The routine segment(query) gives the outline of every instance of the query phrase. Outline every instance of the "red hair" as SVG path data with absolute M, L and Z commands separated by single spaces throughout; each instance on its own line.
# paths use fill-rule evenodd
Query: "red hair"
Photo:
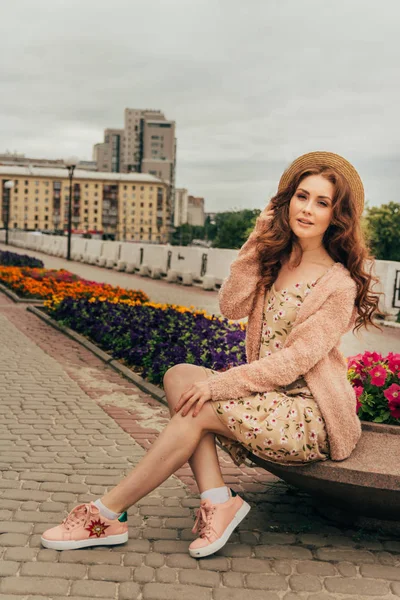
M 299 240 L 292 230 L 289 223 L 289 207 L 290 201 L 301 181 L 311 175 L 321 175 L 334 185 L 333 210 L 331 222 L 323 236 L 323 245 L 332 259 L 343 264 L 349 271 L 357 286 L 357 292 L 355 302 L 358 312 L 353 332 L 369 324 L 381 330 L 372 320 L 375 313 L 379 313 L 378 307 L 380 292 L 371 292 L 371 282 L 378 282 L 380 279 L 371 274 L 375 261 L 371 254 L 361 226 L 360 218 L 357 212 L 351 190 L 345 178 L 333 168 L 324 166 L 303 169 L 294 174 L 288 185 L 271 199 L 271 206 L 274 210 L 274 217 L 265 230 L 259 235 L 257 248 L 261 264 L 261 277 L 257 285 L 257 292 L 270 287 L 277 277 L 281 266 L 292 256 L 298 256 L 292 264 L 296 267 L 300 264 L 303 253 Z M 370 262 L 370 271 L 366 270 L 366 262 Z

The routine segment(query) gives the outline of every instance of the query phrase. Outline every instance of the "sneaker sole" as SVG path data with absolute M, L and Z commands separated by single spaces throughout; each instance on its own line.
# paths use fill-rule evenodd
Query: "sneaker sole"
M 192 557 L 197 558 L 201 558 L 209 555 L 214 553 L 224 546 L 227 542 L 229 538 L 234 530 L 246 516 L 249 512 L 251 508 L 249 504 L 244 501 L 242 506 L 237 512 L 235 516 L 231 522 L 227 527 L 223 535 L 217 540 L 211 544 L 203 548 L 196 549 L 192 550 L 189 547 L 189 553 Z
M 97 539 L 87 539 L 79 541 L 75 540 L 62 541 L 48 540 L 42 537 L 41 542 L 44 547 L 57 550 L 67 550 L 84 548 L 94 546 L 101 546 L 116 545 L 124 543 L 128 540 L 128 532 L 125 533 Z

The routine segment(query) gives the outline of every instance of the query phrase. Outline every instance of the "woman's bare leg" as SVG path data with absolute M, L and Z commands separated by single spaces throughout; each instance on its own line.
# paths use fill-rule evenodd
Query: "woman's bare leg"
M 209 489 L 225 486 L 222 475 L 218 458 L 215 442 L 215 434 L 208 431 L 200 441 L 188 462 L 191 468 L 200 493 Z M 189 364 L 178 364 L 169 369 L 164 376 L 163 384 L 170 410 L 171 417 L 175 415 L 174 409 L 182 393 L 194 382 L 207 378 L 207 375 L 201 367 Z
M 155 489 L 173 474 L 190 458 L 202 438 L 209 432 L 218 433 L 227 437 L 232 437 L 230 430 L 222 423 L 211 406 L 207 402 L 196 417 L 192 417 L 193 407 L 184 418 L 180 413 L 175 414 L 167 426 L 153 444 L 147 453 L 130 474 L 109 492 L 102 497 L 101 501 L 113 512 L 122 512 Z

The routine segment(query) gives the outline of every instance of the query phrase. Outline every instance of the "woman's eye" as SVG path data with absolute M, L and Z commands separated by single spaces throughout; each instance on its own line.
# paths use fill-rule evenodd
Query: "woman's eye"
M 305 199 L 306 197 L 302 195 L 298 195 L 299 198 L 301 198 Z

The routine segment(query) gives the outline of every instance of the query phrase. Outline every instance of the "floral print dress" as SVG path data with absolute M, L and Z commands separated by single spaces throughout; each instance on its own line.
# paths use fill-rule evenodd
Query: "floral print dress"
M 285 386 L 278 386 L 275 391 L 255 393 L 245 397 L 223 401 L 210 401 L 221 421 L 231 430 L 237 441 L 219 435 L 215 436 L 230 454 L 235 464 L 240 465 L 253 454 L 267 461 L 287 465 L 296 465 L 329 459 L 329 444 L 323 418 L 303 376 L 300 376 L 297 380 Z M 299 282 L 277 292 L 274 285 L 267 291 L 265 300 L 259 358 L 265 357 L 281 350 L 303 300 L 315 285 L 318 279 L 311 282 Z M 211 378 L 217 371 L 203 367 Z

